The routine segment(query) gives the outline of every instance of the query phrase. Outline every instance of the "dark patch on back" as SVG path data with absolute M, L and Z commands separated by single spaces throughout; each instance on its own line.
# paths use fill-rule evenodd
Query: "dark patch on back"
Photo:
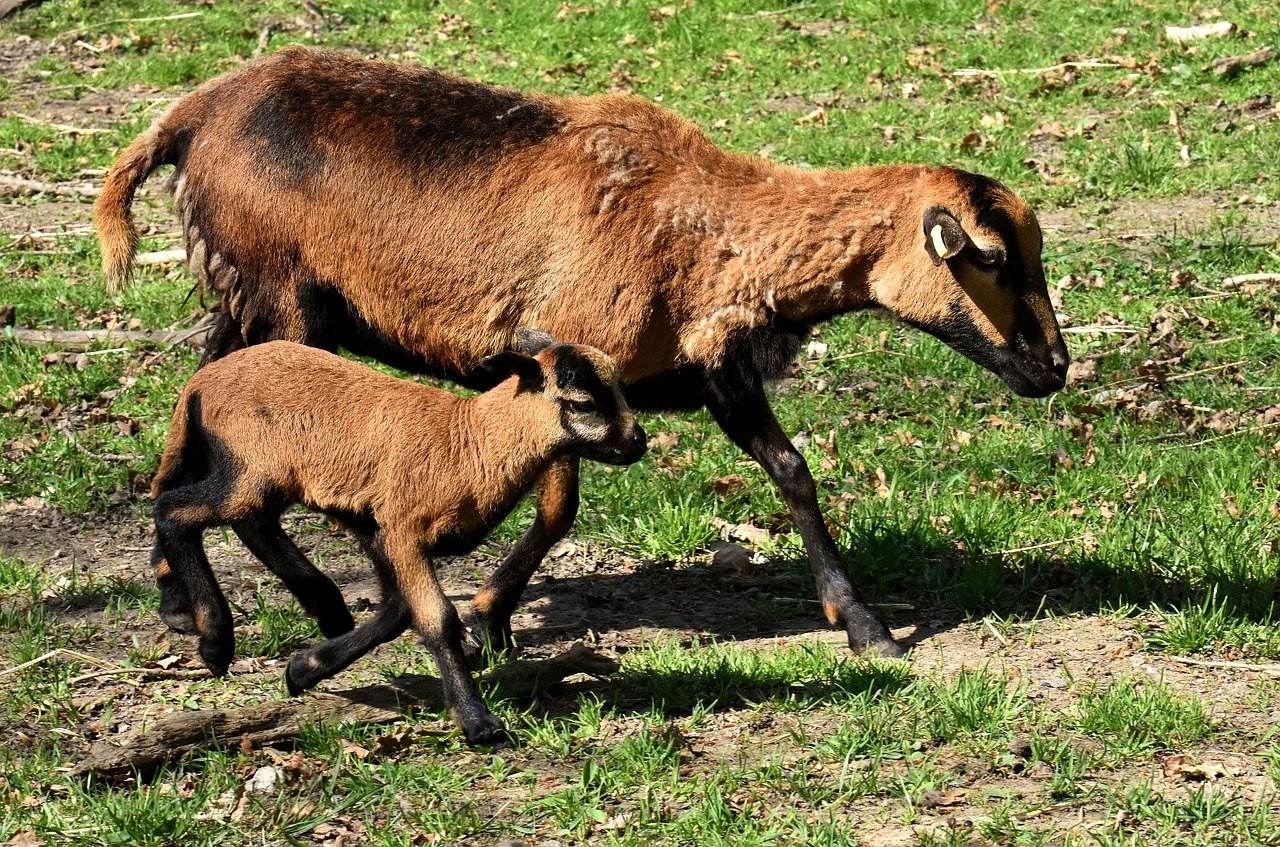
M 517 92 L 487 86 L 428 69 L 362 61 L 334 53 L 300 51 L 280 58 L 275 81 L 252 111 L 245 126 L 245 135 L 263 140 L 267 155 L 299 183 L 315 175 L 324 165 L 329 144 L 367 144 L 371 155 L 395 154 L 412 165 L 418 177 L 427 177 L 451 164 L 480 163 L 541 141 L 562 127 L 564 120 L 544 105 Z
M 274 96 L 259 101 L 250 112 L 245 127 L 246 136 L 263 141 L 267 168 L 274 174 L 279 167 L 289 181 L 295 184 L 303 183 L 318 173 L 324 164 L 326 156 L 322 147 L 316 143 L 316 136 L 323 131 L 323 116 L 310 108 L 309 99 L 303 91 L 290 88 L 274 92 Z

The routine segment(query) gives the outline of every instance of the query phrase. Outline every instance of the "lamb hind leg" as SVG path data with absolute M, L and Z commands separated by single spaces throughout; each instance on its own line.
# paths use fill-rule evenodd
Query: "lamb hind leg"
M 384 554 L 376 536 L 352 529 L 363 549 L 373 562 L 380 583 L 381 603 L 378 612 L 361 626 L 345 634 L 328 640 L 308 650 L 293 655 L 286 670 L 286 685 L 291 695 L 296 695 L 312 688 L 320 682 L 337 674 L 380 644 L 393 640 L 406 630 L 412 622 L 411 611 L 396 581 L 393 567 Z
M 254 555 L 283 582 L 307 613 L 316 619 L 325 638 L 333 638 L 353 630 L 355 624 L 341 591 L 332 580 L 316 568 L 280 527 L 278 517 L 262 515 L 233 524 L 232 529 Z
M 554 462 L 538 482 L 537 511 L 533 524 L 518 541 L 501 564 L 476 594 L 472 602 L 472 631 L 479 643 L 479 651 L 487 650 L 499 652 L 516 647 L 511 627 L 511 618 L 528 583 L 552 546 L 567 534 L 575 519 L 579 503 L 578 487 L 580 458 L 567 457 Z M 468 645 L 474 650 L 478 645 Z
M 769 405 L 759 380 L 739 379 L 730 381 L 723 377 L 712 381 L 707 406 L 724 432 L 765 469 L 782 494 L 802 538 L 815 578 L 819 600 L 830 623 L 846 630 L 850 648 L 856 652 L 878 652 L 891 658 L 905 655 L 905 649 L 894 640 L 883 622 L 862 602 L 845 569 L 839 552 L 826 529 L 817 501 L 814 480 L 803 458 L 783 432 Z
M 191 602 L 185 589 L 174 574 L 165 557 L 158 538 L 153 546 L 150 562 L 161 597 L 159 611 L 160 618 L 171 630 L 185 634 L 196 634 L 198 630 L 191 607 Z
M 186 594 L 195 629 L 199 637 L 198 651 L 205 665 L 217 676 L 225 674 L 234 655 L 234 635 L 230 608 L 216 580 L 203 548 L 201 536 L 205 528 L 219 524 L 215 505 L 219 487 L 215 481 L 206 480 L 166 492 L 156 501 L 155 514 L 157 542 L 175 583 Z

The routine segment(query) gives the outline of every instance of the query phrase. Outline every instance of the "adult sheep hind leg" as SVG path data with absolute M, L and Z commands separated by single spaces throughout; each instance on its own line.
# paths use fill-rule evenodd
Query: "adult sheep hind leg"
M 764 468 L 781 492 L 803 541 L 815 578 L 819 601 L 829 622 L 846 631 L 850 648 L 855 652 L 877 652 L 887 657 L 902 657 L 907 651 L 895 641 L 885 625 L 861 600 L 844 567 L 842 559 L 824 523 L 817 501 L 815 483 L 804 459 L 786 436 L 771 409 L 759 379 L 721 373 L 711 381 L 706 405 L 726 435 Z

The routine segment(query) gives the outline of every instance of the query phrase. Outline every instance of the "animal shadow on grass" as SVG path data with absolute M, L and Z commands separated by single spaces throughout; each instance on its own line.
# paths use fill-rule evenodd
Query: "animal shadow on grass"
M 1133 606 L 1179 610 L 1212 599 L 1229 615 L 1243 622 L 1264 623 L 1274 612 L 1277 586 L 1270 580 L 1209 565 L 1201 575 L 1173 575 L 1157 555 L 1140 551 L 1127 557 L 1105 556 L 1074 546 L 1058 554 L 1053 548 L 1011 553 L 993 552 L 978 543 L 960 544 L 925 527 L 869 524 L 850 534 L 843 552 L 851 576 L 866 600 L 882 615 L 904 643 L 913 647 L 965 620 L 993 615 L 1006 619 L 1028 621 L 1047 614 L 1092 614 Z M 790 636 L 831 630 L 822 616 L 807 559 L 776 559 L 763 566 L 762 578 L 741 580 L 712 566 L 677 567 L 656 563 L 625 573 L 594 573 L 566 579 L 537 578 L 525 593 L 521 608 L 536 607 L 539 623 L 516 634 L 524 643 L 569 640 L 642 627 L 670 632 L 674 639 L 695 637 L 727 641 Z
M 810 680 L 796 687 L 794 671 L 739 655 L 685 662 L 677 654 L 693 642 L 732 642 L 827 633 L 826 641 L 839 642 L 839 635 L 823 619 L 806 558 L 774 558 L 747 580 L 714 565 L 649 562 L 625 571 L 588 558 L 578 573 L 571 562 L 559 563 L 534 579 L 524 595 L 515 621 L 518 640 L 533 653 L 547 646 L 556 650 L 576 640 L 596 641 L 607 649 L 636 650 L 664 641 L 676 646 L 663 660 L 589 686 L 597 696 L 621 711 L 647 711 L 656 705 L 673 715 L 712 703 L 721 710 L 743 702 L 782 698 L 821 701 L 833 692 L 894 691 L 910 677 L 907 665 L 894 670 L 883 663 L 849 662 L 824 670 L 815 663 Z M 1131 605 L 1179 610 L 1212 600 L 1232 620 L 1262 623 L 1275 613 L 1274 583 L 1213 567 L 1198 577 L 1171 577 L 1161 561 L 1147 553 L 1106 557 L 1075 547 L 1057 554 L 1052 548 L 1016 553 L 993 553 L 987 545 L 941 536 L 926 524 L 902 525 L 873 521 L 850 529 L 843 552 L 851 577 L 906 645 L 921 646 L 932 636 L 970 619 L 993 615 L 1010 620 L 1031 620 L 1049 613 L 1095 613 Z M 41 598 L 46 615 L 72 620 L 124 605 L 149 616 L 155 593 L 150 583 L 111 577 Z M 330 562 L 325 567 L 350 599 L 358 583 L 371 577 L 363 566 Z M 576 698 L 551 695 L 521 708 L 550 715 L 576 709 Z M 442 575 L 469 570 L 474 582 L 476 559 L 443 561 Z M 452 584 L 447 591 L 455 601 L 468 600 L 475 584 Z M 277 605 L 295 603 L 282 589 L 266 602 Z M 299 539 L 305 547 L 330 543 L 326 536 Z M 329 688 L 355 683 L 340 675 Z

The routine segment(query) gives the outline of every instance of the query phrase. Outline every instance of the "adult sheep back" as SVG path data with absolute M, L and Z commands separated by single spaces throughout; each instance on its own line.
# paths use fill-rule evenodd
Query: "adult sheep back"
M 137 240 L 129 210 L 136 189 L 159 165 L 175 165 L 174 191 L 193 275 L 222 301 L 204 361 L 275 338 L 369 355 L 394 365 L 475 385 L 480 361 L 511 346 L 517 327 L 533 327 L 604 350 L 618 362 L 633 409 L 709 409 L 726 434 L 762 465 L 779 487 L 806 546 L 827 620 L 846 630 L 851 648 L 901 654 L 886 627 L 862 602 L 822 521 L 811 474 L 770 410 L 763 384 L 784 373 L 813 324 L 847 310 L 882 307 L 989 369 L 1021 396 L 1044 396 L 1063 387 L 1069 359 L 1049 299 L 1041 262 L 1042 235 L 1033 212 L 1014 193 L 991 179 L 949 168 L 890 166 L 839 171 L 798 169 L 720 150 L 694 125 L 644 100 L 617 96 L 566 98 L 520 94 L 429 70 L 292 47 L 213 80 L 177 102 L 124 151 L 110 172 L 94 212 L 109 282 L 116 290 L 125 284 Z M 578 507 L 578 462 L 569 458 L 553 466 L 539 483 L 536 521 L 473 600 L 473 632 L 498 646 L 510 643 L 510 615 L 546 551 L 569 529 Z

